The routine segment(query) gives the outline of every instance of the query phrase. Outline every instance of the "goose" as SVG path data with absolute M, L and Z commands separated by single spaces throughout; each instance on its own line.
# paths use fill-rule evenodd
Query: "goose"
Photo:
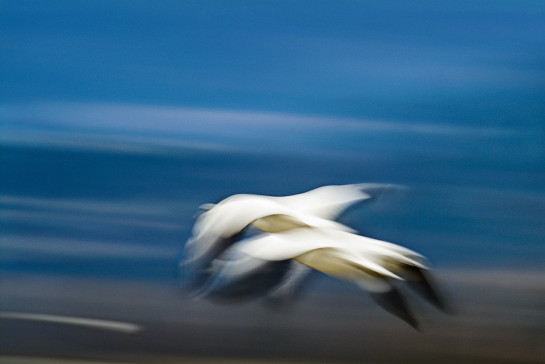
M 447 307 L 437 291 L 428 273 L 429 265 L 425 257 L 414 251 L 396 244 L 355 234 L 351 232 L 337 229 L 300 227 L 276 233 L 265 233 L 236 243 L 226 250 L 214 263 L 212 268 L 214 277 L 203 290 L 203 295 L 212 295 L 223 290 L 234 282 L 240 282 L 259 273 L 268 264 L 295 261 L 305 266 L 342 280 L 352 281 L 358 286 L 370 292 L 371 296 L 382 308 L 406 322 L 411 326 L 418 330 L 418 322 L 397 287 L 396 282 L 405 282 L 431 304 L 443 311 L 447 312 Z

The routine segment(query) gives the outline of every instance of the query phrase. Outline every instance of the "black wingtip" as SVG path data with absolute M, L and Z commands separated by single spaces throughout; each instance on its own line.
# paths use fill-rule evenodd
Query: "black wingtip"
M 419 324 L 418 322 L 412 313 L 409 307 L 400 293 L 396 288 L 392 286 L 391 289 L 385 292 L 375 292 L 371 293 L 371 296 L 377 304 L 390 313 L 404 321 L 416 330 L 420 332 Z
M 437 289 L 433 279 L 429 273 L 418 267 L 412 266 L 408 266 L 404 268 L 405 277 L 408 287 L 414 291 L 432 305 L 443 312 L 451 315 L 453 312 L 452 308 L 448 305 Z

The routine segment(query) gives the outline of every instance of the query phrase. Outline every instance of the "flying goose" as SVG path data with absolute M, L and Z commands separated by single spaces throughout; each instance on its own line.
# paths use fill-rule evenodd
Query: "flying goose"
M 355 234 L 341 230 L 322 228 L 307 228 L 303 227 L 278 233 L 263 234 L 238 242 L 228 249 L 213 264 L 213 278 L 204 290 L 204 294 L 211 294 L 231 286 L 233 282 L 240 282 L 260 272 L 266 263 L 296 261 L 310 268 L 340 279 L 351 281 L 371 293 L 371 297 L 386 310 L 405 321 L 413 327 L 418 329 L 418 323 L 399 291 L 396 283 L 406 283 L 429 302 L 445 312 L 446 307 L 436 290 L 427 272 L 429 268 L 427 261 L 422 255 L 399 245 Z

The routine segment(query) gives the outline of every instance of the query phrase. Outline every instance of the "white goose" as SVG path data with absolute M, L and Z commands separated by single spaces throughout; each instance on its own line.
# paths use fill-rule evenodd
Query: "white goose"
M 240 281 L 253 274 L 262 267 L 254 259 L 263 262 L 279 262 L 291 259 L 311 268 L 340 279 L 352 281 L 362 288 L 370 292 L 372 297 L 384 308 L 416 328 L 418 324 L 396 287 L 394 281 L 405 281 L 431 303 L 444 311 L 445 307 L 425 272 L 428 268 L 426 260 L 423 256 L 411 250 L 395 244 L 366 237 L 340 230 L 316 228 L 299 228 L 274 234 L 262 234 L 240 242 L 232 246 L 216 262 L 213 273 L 215 279 L 211 281 L 207 289 L 210 293 L 233 282 Z
M 246 194 L 233 195 L 216 204 L 207 204 L 200 206 L 204 211 L 197 219 L 194 225 L 191 237 L 185 245 L 185 264 L 191 265 L 197 263 L 208 262 L 232 244 L 247 227 L 253 226 L 263 231 L 274 233 L 301 227 L 328 228 L 349 231 L 353 230 L 332 220 L 334 220 L 351 205 L 371 198 L 370 193 L 380 193 L 388 189 L 400 188 L 398 186 L 379 184 L 353 184 L 349 185 L 336 185 L 320 187 L 307 192 L 290 196 L 277 197 L 260 195 Z

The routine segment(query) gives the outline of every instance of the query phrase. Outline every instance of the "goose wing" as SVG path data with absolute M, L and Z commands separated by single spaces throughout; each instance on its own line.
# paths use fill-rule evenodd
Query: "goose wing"
M 346 209 L 355 204 L 377 196 L 389 190 L 401 189 L 401 186 L 389 184 L 350 184 L 346 185 L 332 185 L 320 187 L 307 192 L 295 195 L 282 197 L 276 197 L 281 203 L 301 210 L 313 215 L 326 219 L 333 220 L 339 217 Z
M 266 196 L 250 195 L 235 195 L 221 202 L 199 216 L 194 225 L 191 237 L 186 244 L 186 257 L 187 261 L 209 260 L 214 258 L 235 242 L 242 234 L 244 230 L 251 225 L 267 232 L 278 232 L 305 227 L 336 229 L 344 231 L 353 231 L 352 229 L 340 223 L 313 215 L 303 210 L 281 204 L 275 200 Z
M 304 264 L 328 274 L 348 279 L 354 274 L 353 269 L 355 267 L 363 272 L 369 272 L 398 279 L 402 279 L 397 273 L 397 268 L 403 264 L 425 268 L 424 264 L 416 259 L 420 255 L 407 249 L 399 247 L 404 254 L 392 248 L 398 246 L 394 244 L 385 242 L 381 246 L 380 241 L 374 240 L 374 244 L 365 244 L 366 238 L 352 233 L 336 230 L 300 228 L 276 234 L 262 234 L 238 243 L 232 247 L 246 255 L 268 261 L 277 261 L 291 259 L 297 260 Z

